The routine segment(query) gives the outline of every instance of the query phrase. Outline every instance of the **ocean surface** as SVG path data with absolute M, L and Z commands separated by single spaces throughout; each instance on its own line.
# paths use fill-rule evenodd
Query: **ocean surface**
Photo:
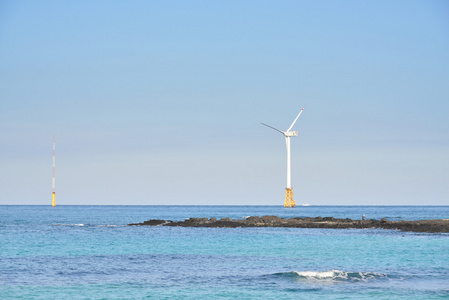
M 4 206 L 0 207 L 0 298 L 7 299 L 202 299 L 449 299 L 449 234 L 414 233 L 379 229 L 314 229 L 280 228 L 194 228 L 130 226 L 125 224 L 155 219 L 183 220 L 190 217 L 243 218 L 250 216 L 276 215 L 282 217 L 328 217 L 361 219 L 363 214 L 368 219 L 408 220 L 449 218 L 449 206 L 312 206 L 287 209 L 280 206 L 58 206 Z

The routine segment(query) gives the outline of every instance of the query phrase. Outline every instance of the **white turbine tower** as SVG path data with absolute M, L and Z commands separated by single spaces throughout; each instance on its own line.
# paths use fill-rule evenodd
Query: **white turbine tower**
M 287 155 L 287 179 L 286 194 L 285 198 L 284 207 L 295 207 L 296 205 L 294 200 L 293 199 L 293 193 L 291 183 L 291 153 L 290 138 L 293 137 L 298 136 L 298 131 L 290 131 L 305 108 L 303 107 L 293 122 L 290 126 L 285 132 L 268 125 L 263 123 L 260 123 L 281 133 L 285 136 L 286 141 Z

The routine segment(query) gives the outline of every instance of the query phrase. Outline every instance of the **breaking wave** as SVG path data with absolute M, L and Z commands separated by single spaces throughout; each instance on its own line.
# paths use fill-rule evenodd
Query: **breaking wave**
M 319 282 L 323 282 L 354 281 L 361 281 L 381 279 L 387 279 L 389 275 L 380 273 L 366 272 L 347 272 L 336 270 L 331 270 L 327 271 L 296 271 L 279 273 L 273 274 L 276 276 L 281 276 L 293 278 L 297 280 L 310 281 Z

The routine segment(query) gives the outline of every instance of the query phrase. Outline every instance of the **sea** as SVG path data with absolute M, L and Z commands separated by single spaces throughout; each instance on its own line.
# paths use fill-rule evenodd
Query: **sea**
M 0 205 L 0 299 L 7 299 L 413 299 L 449 299 L 449 234 L 403 232 L 395 230 L 373 229 L 235 228 L 194 228 L 151 226 L 125 226 L 130 223 L 142 222 L 151 219 L 161 219 L 177 221 L 192 217 L 206 217 L 242 219 L 251 216 L 275 215 L 286 218 L 295 217 L 328 217 L 362 219 L 363 214 L 368 219 L 408 220 L 449 218 L 449 206 L 304 206 L 293 208 L 278 206 L 74 206 L 67 205 L 49 206 L 22 206 Z

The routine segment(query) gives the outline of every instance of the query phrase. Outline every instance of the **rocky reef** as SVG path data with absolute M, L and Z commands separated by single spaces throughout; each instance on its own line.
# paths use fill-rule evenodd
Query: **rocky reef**
M 237 219 L 223 218 L 219 219 L 213 218 L 190 218 L 183 221 L 175 221 L 154 219 L 139 223 L 127 224 L 130 226 L 169 226 L 192 227 L 224 227 L 228 228 L 247 227 L 278 227 L 301 228 L 322 228 L 345 229 L 362 229 L 373 228 L 392 229 L 406 231 L 437 233 L 449 233 L 449 219 L 431 220 L 405 221 L 389 221 L 384 218 L 377 220 L 373 219 L 367 220 L 338 219 L 332 217 L 298 218 L 300 217 L 286 219 L 275 216 L 253 216 L 245 219 Z

